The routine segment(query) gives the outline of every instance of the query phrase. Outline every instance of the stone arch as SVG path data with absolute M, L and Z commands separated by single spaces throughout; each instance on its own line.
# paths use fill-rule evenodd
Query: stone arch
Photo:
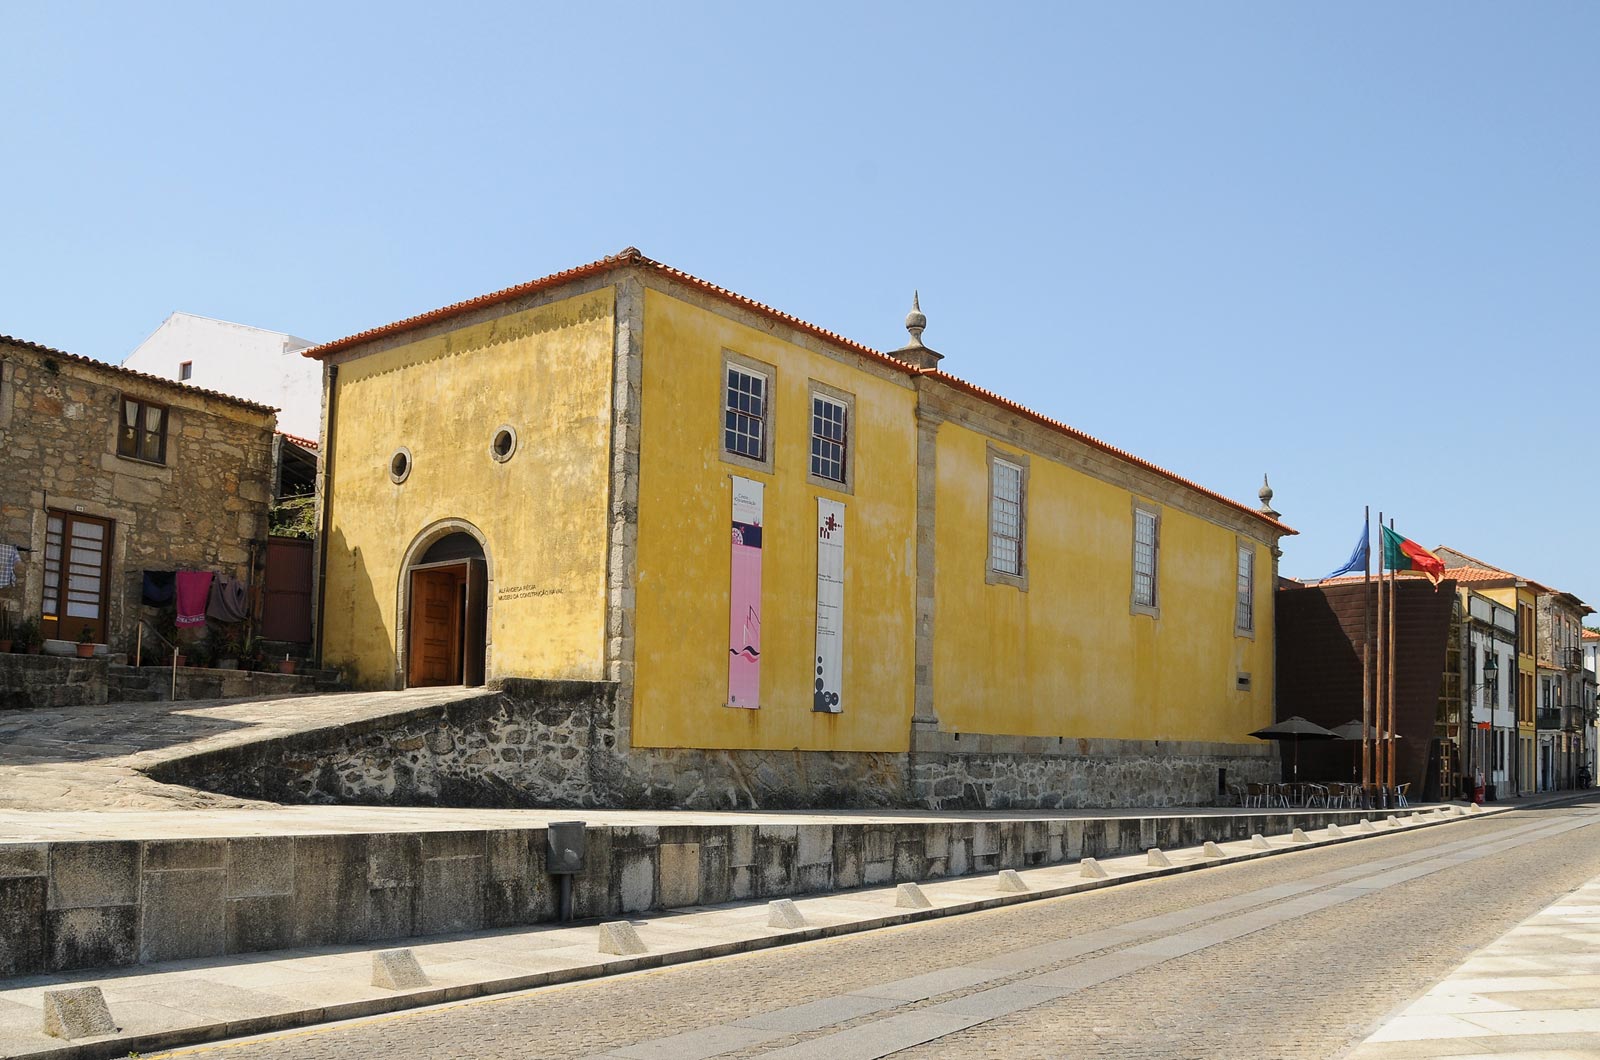
M 397 578 L 396 592 L 395 657 L 395 688 L 407 687 L 412 574 L 413 570 L 425 562 L 424 558 L 430 549 L 452 535 L 463 534 L 476 541 L 485 568 L 483 667 L 485 679 L 491 671 L 493 660 L 495 561 L 486 536 L 476 525 L 464 519 L 451 517 L 438 520 L 424 527 L 412 540 L 403 554 Z

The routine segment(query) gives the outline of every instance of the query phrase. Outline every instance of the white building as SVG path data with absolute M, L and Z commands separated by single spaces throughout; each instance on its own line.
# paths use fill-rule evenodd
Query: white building
M 320 427 L 321 365 L 299 354 L 314 343 L 292 335 L 175 311 L 123 361 L 123 367 L 233 395 L 280 409 L 277 428 L 286 434 L 317 441 Z
M 1517 636 L 1515 611 L 1477 592 L 1468 593 L 1466 677 L 1467 722 L 1470 727 L 1472 769 L 1483 771 L 1487 785 L 1499 798 L 1515 793 L 1523 778 L 1517 776 L 1518 731 L 1516 702 Z

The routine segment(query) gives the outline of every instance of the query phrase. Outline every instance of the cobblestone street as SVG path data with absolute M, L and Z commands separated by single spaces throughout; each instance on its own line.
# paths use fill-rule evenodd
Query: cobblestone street
M 1338 1057 L 1386 1018 L 1510 927 L 1600 873 L 1600 808 L 1592 802 L 1516 813 L 985 912 L 643 973 L 189 1050 L 174 1055 L 305 1060 L 348 1056 L 730 1058 L 960 1057 Z M 1545 1049 L 1595 1048 L 1593 1042 L 1539 1041 Z

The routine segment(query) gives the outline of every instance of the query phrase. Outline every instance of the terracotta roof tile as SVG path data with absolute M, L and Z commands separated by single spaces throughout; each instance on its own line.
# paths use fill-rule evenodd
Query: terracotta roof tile
M 629 266 L 646 268 L 708 294 L 788 325 L 898 371 L 933 379 L 961 390 L 1143 468 L 1252 517 L 1289 536 L 1298 532 L 1255 509 L 1236 501 L 993 392 L 936 369 L 920 370 L 890 355 L 645 256 L 637 248 L 632 247 L 590 263 L 370 329 L 301 351 L 303 356 L 319 360 L 332 353 L 379 338 L 458 316 L 476 309 L 499 304 L 578 280 Z
M 280 431 L 275 432 L 304 449 L 315 450 L 319 449 L 319 443 L 315 440 L 308 439 L 293 435 L 287 432 Z
M 255 411 L 277 413 L 279 409 L 232 395 L 145 373 L 78 354 L 71 353 L 8 335 L 0 334 L 0 343 L 5 343 L 101 370 L 159 385 L 168 389 L 200 394 Z

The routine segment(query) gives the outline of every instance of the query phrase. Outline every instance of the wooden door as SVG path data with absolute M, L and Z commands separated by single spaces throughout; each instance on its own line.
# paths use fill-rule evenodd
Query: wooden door
M 113 521 L 75 513 L 52 511 L 48 515 L 45 557 L 45 580 L 42 623 L 46 636 L 76 641 L 86 628 L 95 642 L 108 642 L 108 585 Z
M 411 687 L 458 684 L 462 682 L 461 627 L 461 604 L 466 572 L 461 564 L 446 567 L 418 569 L 411 572 L 411 586 L 408 647 L 407 683 Z
M 487 586 L 486 565 L 482 559 L 470 559 L 466 564 L 464 607 L 463 665 L 463 684 L 477 686 L 485 683 Z
M 311 636 L 311 605 L 313 578 L 313 543 L 309 540 L 269 536 L 266 552 L 260 634 L 264 639 L 295 643 L 309 643 Z

